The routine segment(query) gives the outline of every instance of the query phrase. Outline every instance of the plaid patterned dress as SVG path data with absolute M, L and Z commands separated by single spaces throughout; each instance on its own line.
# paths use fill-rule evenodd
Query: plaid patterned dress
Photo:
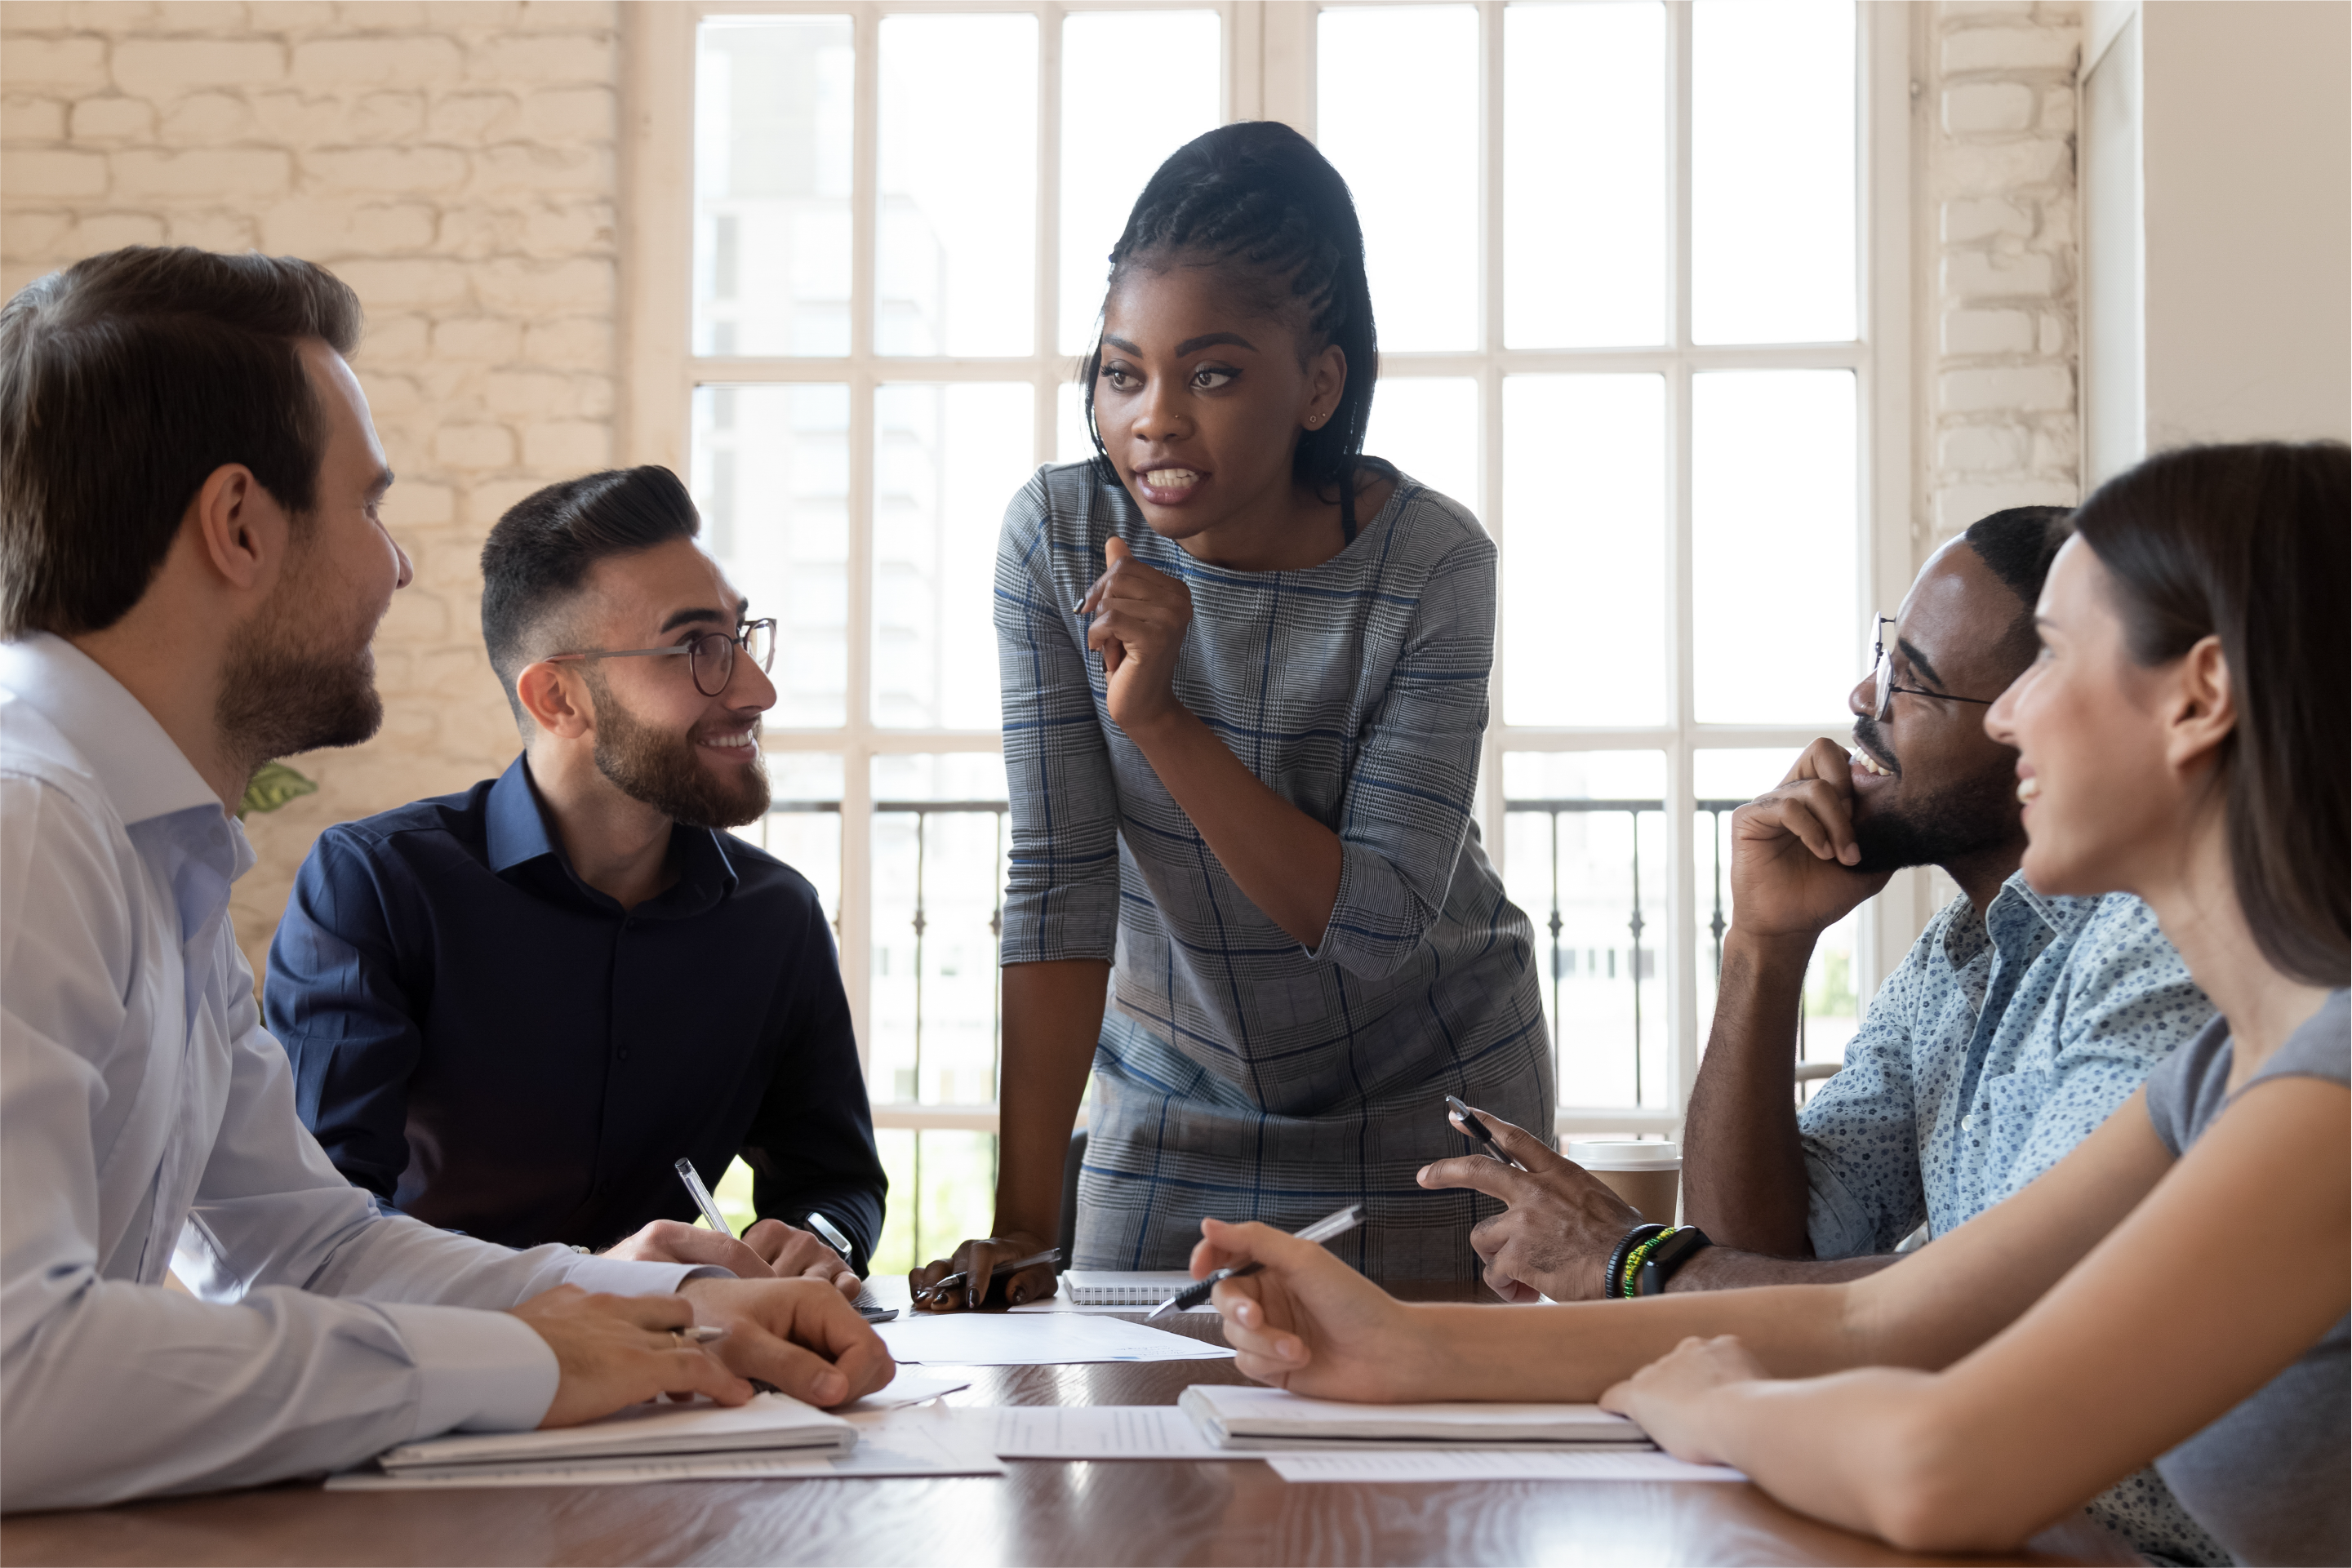
M 1374 1278 L 1460 1278 L 1473 1271 L 1466 1233 L 1492 1201 L 1415 1186 L 1422 1164 L 1467 1150 L 1443 1113 L 1448 1091 L 1523 1125 L 1548 1130 L 1554 1080 L 1528 917 L 1509 903 L 1480 842 L 1473 809 L 1492 648 L 1496 550 L 1467 510 L 1407 478 L 1340 554 L 1308 570 L 1243 574 L 1202 564 L 1150 530 L 1125 492 L 1083 464 L 1045 467 L 1008 507 L 994 583 L 1013 833 L 1002 962 L 1094 958 L 1113 962 L 1112 995 L 1095 1061 L 1089 1148 L 1079 1185 L 1075 1266 L 1126 1269 L 1181 1267 L 1204 1214 L 1297 1228 L 1351 1200 L 1368 1205 L 1369 1223 L 1333 1249 Z M 1075 612 L 1116 532 L 1143 561 L 1186 581 L 1195 604 L 1173 690 L 1265 784 L 1341 837 L 1345 858 L 1336 905 L 1321 948 L 1304 949 L 1243 895 L 1141 755 L 1108 718 L 1102 667 Z

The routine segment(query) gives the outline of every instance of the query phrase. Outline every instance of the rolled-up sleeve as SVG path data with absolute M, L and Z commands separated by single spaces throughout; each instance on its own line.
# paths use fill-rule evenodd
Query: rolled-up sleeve
M 1392 973 L 1415 951 L 1437 919 L 1470 829 L 1486 718 L 1495 614 L 1495 548 L 1483 534 L 1466 540 L 1438 562 L 1423 589 L 1409 632 L 1349 775 L 1337 827 L 1342 848 L 1341 879 L 1324 939 L 1309 956 L 1374 979 Z
M 1000 960 L 1006 965 L 1074 958 L 1113 960 L 1117 943 L 1118 887 L 1117 793 L 1074 610 L 1062 602 L 1052 574 L 1049 501 L 1042 476 L 1023 488 L 1008 507 L 1001 538 L 994 588 L 1003 697 L 1003 749 L 1010 800 L 1011 841 Z

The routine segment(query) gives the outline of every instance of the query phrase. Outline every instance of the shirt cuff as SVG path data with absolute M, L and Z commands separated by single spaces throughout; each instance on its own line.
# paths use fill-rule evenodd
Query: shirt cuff
M 585 1254 L 577 1256 L 567 1270 L 564 1281 L 593 1293 L 640 1295 L 672 1293 L 689 1279 L 736 1279 L 730 1270 L 709 1265 L 691 1265 L 617 1260 Z
M 417 1367 L 422 1387 L 411 1441 L 453 1431 L 509 1431 L 535 1429 L 551 1406 L 560 1382 L 560 1366 L 552 1349 L 523 1320 L 503 1312 L 405 1303 L 373 1303 L 398 1330 Z

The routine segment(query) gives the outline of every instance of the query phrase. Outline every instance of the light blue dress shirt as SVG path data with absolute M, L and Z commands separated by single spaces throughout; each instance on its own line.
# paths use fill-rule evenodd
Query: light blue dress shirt
M 554 1246 L 518 1253 L 385 1214 L 337 1172 L 296 1117 L 288 1058 L 259 1024 L 252 978 L 228 921 L 229 886 L 254 861 L 242 830 L 146 708 L 68 643 L 39 634 L 0 648 L 0 1510 L 96 1504 L 143 1494 L 247 1484 L 350 1466 L 392 1445 L 454 1428 L 530 1428 L 543 1416 L 559 1383 L 555 1356 L 531 1329 L 502 1310 L 563 1282 L 627 1293 L 667 1292 L 695 1270 L 588 1258 Z M 194 1295 L 166 1288 L 176 1246 L 178 1272 Z
M 1923 1222 L 1940 1236 L 2026 1186 L 2088 1136 L 2171 1051 L 2195 1035 L 2215 1011 L 2143 902 L 2126 894 L 2084 899 L 2037 894 L 2020 872 L 2005 882 L 1979 921 L 1965 897 L 1940 911 L 1874 998 L 1841 1068 L 1799 1114 L 1811 1186 L 1810 1230 L 1816 1257 L 1837 1258 L 1887 1252 Z

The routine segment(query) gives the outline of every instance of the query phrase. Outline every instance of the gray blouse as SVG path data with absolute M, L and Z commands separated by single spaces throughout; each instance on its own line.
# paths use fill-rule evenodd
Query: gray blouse
M 1469 1148 L 1444 1116 L 1446 1092 L 1547 1133 L 1554 1082 L 1528 917 L 1510 904 L 1477 835 L 1475 807 L 1493 641 L 1496 549 L 1467 510 L 1406 477 L 1338 556 L 1301 571 L 1240 572 L 1202 563 L 1152 531 L 1123 489 L 1079 463 L 1042 469 L 1008 507 L 994 582 L 1013 836 L 1001 960 L 1112 959 L 1112 1002 L 1098 1042 L 1073 1261 L 1081 1268 L 1181 1268 L 1207 1214 L 1298 1228 L 1351 1201 L 1366 1204 L 1369 1222 L 1333 1249 L 1376 1278 L 1458 1278 L 1475 1264 L 1466 1234 L 1492 1200 L 1417 1187 L 1419 1166 Z M 1146 563 L 1187 583 L 1194 611 L 1172 677 L 1176 695 L 1262 782 L 1341 839 L 1339 895 L 1321 946 L 1305 949 L 1244 896 L 1144 758 L 1108 716 L 1102 668 L 1076 612 L 1115 534 Z
M 2155 1467 L 2176 1496 L 2242 1563 L 2271 1564 L 2345 1563 L 2352 1558 L 2352 1373 L 2347 1356 L 2347 1320 L 2343 1320 L 2263 1387 L 2158 1460 Z M 2147 1082 L 2147 1106 L 2157 1134 L 2178 1157 L 2225 1109 L 2232 1056 L 2226 1019 L 2218 1019 L 2155 1070 Z M 2338 989 L 2242 1087 L 2272 1078 L 2297 1075 L 2352 1085 L 2352 994 Z

